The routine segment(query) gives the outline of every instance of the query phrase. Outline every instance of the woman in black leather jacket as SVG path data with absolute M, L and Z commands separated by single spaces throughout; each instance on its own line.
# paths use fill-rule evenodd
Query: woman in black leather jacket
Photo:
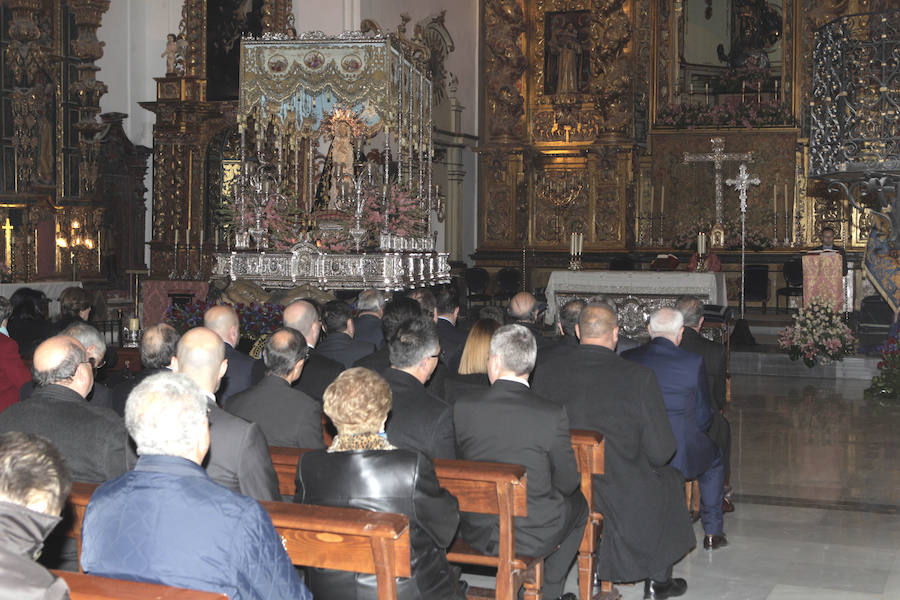
M 459 581 L 458 572 L 447 563 L 445 549 L 454 538 L 459 521 L 458 501 L 439 485 L 431 460 L 420 453 L 398 449 L 389 444 L 384 434 L 384 424 L 391 407 L 391 391 L 386 381 L 372 370 L 356 367 L 343 372 L 327 389 L 324 395 L 324 412 L 333 420 L 338 432 L 330 448 L 306 453 L 301 457 L 296 477 L 297 489 L 294 501 L 298 503 L 355 508 L 403 514 L 409 518 L 412 578 L 397 578 L 398 600 L 465 600 L 465 585 Z M 317 600 L 374 600 L 378 597 L 375 575 L 316 569 L 307 569 L 307 583 Z

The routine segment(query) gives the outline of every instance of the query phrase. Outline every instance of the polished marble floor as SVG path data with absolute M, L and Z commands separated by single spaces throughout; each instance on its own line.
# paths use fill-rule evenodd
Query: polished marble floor
M 688 579 L 689 589 L 684 598 L 743 600 L 851 600 L 900 599 L 900 408 L 884 407 L 863 400 L 862 392 L 869 382 L 856 380 L 834 381 L 797 378 L 737 376 L 732 383 L 733 394 L 729 414 L 733 429 L 732 483 L 737 510 L 724 518 L 730 545 L 712 553 L 697 548 L 675 566 L 675 575 Z M 642 599 L 643 585 L 618 585 L 624 600 Z M 576 569 L 572 569 L 566 589 L 577 594 Z M 696 523 L 698 541 L 703 529 Z

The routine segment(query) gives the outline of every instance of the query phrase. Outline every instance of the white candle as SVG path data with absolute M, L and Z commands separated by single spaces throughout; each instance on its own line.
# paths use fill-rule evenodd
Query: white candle
M 574 255 L 575 234 L 571 232 L 570 237 L 570 242 L 569 251 L 570 255 Z
M 186 247 L 190 248 L 191 242 L 191 229 L 189 225 L 186 229 L 186 236 L 185 243 Z
M 583 233 L 579 233 L 579 255 L 583 255 L 584 239 L 584 235 Z
M 175 232 L 175 239 L 174 243 L 177 248 L 179 241 L 179 230 L 176 229 Z
M 664 185 L 661 186 L 660 203 L 660 214 L 662 215 L 664 212 L 664 200 L 665 194 L 664 196 L 665 190 Z
M 204 228 L 201 227 L 199 241 L 199 247 L 203 248 L 202 247 L 204 242 Z
M 777 184 L 773 184 L 773 210 L 777 216 Z
M 219 240 L 219 232 L 218 228 L 214 228 L 214 233 L 215 249 L 218 250 Z
M 698 255 L 703 256 L 706 254 L 706 235 L 703 231 L 698 234 Z

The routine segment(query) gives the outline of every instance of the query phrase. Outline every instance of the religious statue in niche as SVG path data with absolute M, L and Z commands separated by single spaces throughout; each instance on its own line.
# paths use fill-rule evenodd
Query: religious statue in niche
M 722 44 L 717 45 L 717 54 L 720 61 L 735 69 L 742 67 L 768 68 L 770 64 L 768 51 L 782 38 L 782 17 L 776 7 L 766 0 L 733 0 L 734 17 L 732 21 L 731 44 L 731 51 L 726 53 Z
M 166 59 L 166 74 L 175 74 L 175 66 L 176 54 L 178 50 L 176 36 L 173 32 L 167 35 L 167 40 L 164 52 L 159 56 Z
M 551 12 L 545 14 L 545 30 L 544 93 L 549 95 L 560 94 L 574 94 L 587 92 L 590 78 L 590 11 L 571 11 L 569 12 Z

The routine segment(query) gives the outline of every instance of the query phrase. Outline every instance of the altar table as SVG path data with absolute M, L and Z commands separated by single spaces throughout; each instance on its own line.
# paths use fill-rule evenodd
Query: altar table
M 602 294 L 615 304 L 619 314 L 619 324 L 622 334 L 631 337 L 645 337 L 647 319 L 652 312 L 663 306 L 673 306 L 679 296 L 687 294 L 698 296 L 705 304 L 726 305 L 727 301 L 724 273 L 702 273 L 682 271 L 664 272 L 629 271 L 565 271 L 552 271 L 546 290 L 548 309 L 545 319 L 548 324 L 554 323 L 559 310 L 565 303 L 574 298 L 586 299 L 593 295 Z

